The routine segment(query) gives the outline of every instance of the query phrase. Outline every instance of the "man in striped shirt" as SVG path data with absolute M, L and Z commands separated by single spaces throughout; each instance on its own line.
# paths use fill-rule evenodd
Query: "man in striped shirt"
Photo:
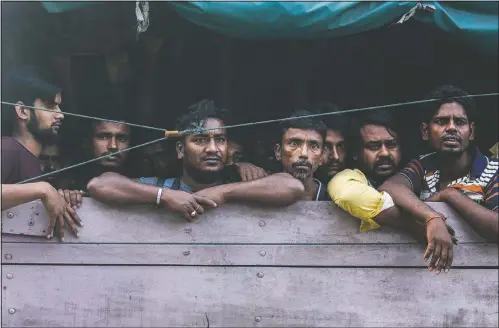
M 498 236 L 498 161 L 485 156 L 472 144 L 475 137 L 475 116 L 476 106 L 474 100 L 464 91 L 452 86 L 443 86 L 430 93 L 426 99 L 436 99 L 436 101 L 430 101 L 424 106 L 426 118 L 420 125 L 423 140 L 428 141 L 434 152 L 412 161 L 400 172 L 388 180 L 379 189 L 390 194 L 395 204 L 416 218 L 426 223 L 428 247 L 424 256 L 426 260 L 433 254 L 429 267 L 430 270 L 436 269 L 438 274 L 444 267 L 447 272 L 452 262 L 452 247 L 451 236 L 446 228 L 445 217 L 423 202 L 445 202 L 455 210 L 479 233 L 488 239 L 497 242 Z

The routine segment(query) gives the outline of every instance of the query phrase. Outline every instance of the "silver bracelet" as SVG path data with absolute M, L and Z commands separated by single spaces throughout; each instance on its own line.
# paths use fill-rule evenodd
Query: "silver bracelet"
M 156 201 L 156 205 L 160 205 L 161 198 L 163 190 L 163 188 L 159 188 L 157 195 Z

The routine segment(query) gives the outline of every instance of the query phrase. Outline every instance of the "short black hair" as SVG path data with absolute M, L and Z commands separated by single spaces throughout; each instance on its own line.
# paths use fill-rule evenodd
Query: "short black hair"
M 228 110 L 216 107 L 213 100 L 204 99 L 188 107 L 188 112 L 177 119 L 176 126 L 176 131 L 182 131 L 190 129 L 198 129 L 201 123 L 209 118 L 212 118 L 220 120 L 226 125 L 230 124 L 230 115 Z
M 29 65 L 11 68 L 2 74 L 2 101 L 11 103 L 15 103 L 19 101 L 23 102 L 27 106 L 33 106 L 36 99 L 40 99 L 45 102 L 52 102 L 56 94 L 61 92 L 61 88 L 57 86 L 56 82 L 52 75 L 47 72 Z M 13 105 L 2 104 L 2 134 L 10 134 L 14 131 L 15 117 L 15 109 Z
M 48 72 L 38 69 L 33 66 L 26 66 L 13 69 L 10 69 L 2 80 L 2 86 L 3 92 L 2 100 L 13 103 L 21 101 L 28 106 L 32 106 L 35 100 L 39 98 L 44 101 L 53 101 L 56 94 L 61 92 L 61 88 L 58 87 L 53 77 Z
M 394 136 L 392 133 L 396 134 L 400 139 L 399 131 L 396 120 L 390 111 L 381 109 L 377 109 L 360 115 L 353 119 L 350 125 L 350 143 L 353 150 L 358 151 L 360 146 L 362 145 L 362 137 L 360 131 L 363 126 L 368 125 L 376 125 L 385 127 L 392 136 Z
M 323 121 L 316 117 L 308 117 L 300 118 L 303 116 L 312 115 L 313 113 L 309 111 L 305 110 L 298 110 L 293 112 L 291 117 L 295 119 L 281 121 L 279 124 L 281 133 L 279 142 L 281 143 L 284 135 L 288 130 L 293 128 L 295 129 L 312 130 L 318 132 L 321 136 L 324 142 L 326 138 L 327 132 L 327 128 Z
M 327 115 L 321 116 L 321 118 L 328 130 L 333 130 L 341 133 L 345 137 L 346 137 L 348 126 L 348 121 L 343 114 L 335 114 L 331 115 Z M 342 108 L 332 103 L 319 103 L 315 108 L 314 112 L 321 113 L 327 113 L 338 112 L 343 110 Z
M 463 107 L 470 122 L 474 122 L 476 120 L 477 110 L 475 100 L 466 91 L 451 85 L 445 85 L 437 88 L 426 95 L 425 100 L 436 99 L 435 101 L 428 102 L 423 104 L 422 107 L 423 121 L 427 123 L 433 118 L 443 104 L 456 103 L 460 104 Z

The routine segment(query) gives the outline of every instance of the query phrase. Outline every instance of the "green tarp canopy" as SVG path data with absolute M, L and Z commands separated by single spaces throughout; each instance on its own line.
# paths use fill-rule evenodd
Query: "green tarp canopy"
M 375 29 L 397 21 L 416 6 L 418 2 L 253 2 L 221 2 L 200 1 L 196 2 L 172 2 L 168 3 L 183 17 L 196 24 L 228 36 L 249 39 L 297 38 L 322 38 L 349 35 Z M 427 23 L 434 24 L 438 27 L 457 36 L 467 43 L 475 47 L 484 53 L 497 56 L 498 52 L 499 10 L 499 2 L 445 2 L 429 1 L 420 3 L 434 7 L 434 11 L 417 10 L 412 18 Z M 41 2 L 49 13 L 61 13 L 87 6 L 99 7 L 100 2 Z M 160 16 L 152 14 L 151 24 Z

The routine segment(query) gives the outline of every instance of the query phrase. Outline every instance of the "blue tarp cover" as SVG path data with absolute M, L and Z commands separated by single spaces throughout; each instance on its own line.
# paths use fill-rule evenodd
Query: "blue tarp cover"
M 250 39 L 291 38 L 319 38 L 349 35 L 375 29 L 394 22 L 417 5 L 417 2 L 273 2 L 232 2 L 191 1 L 187 2 L 174 2 L 170 3 L 182 17 L 194 23 L 228 36 Z M 494 55 L 498 54 L 499 3 L 475 1 L 465 2 L 446 2 L 428 1 L 422 3 L 436 7 L 435 12 L 415 12 L 414 19 L 433 24 L 446 31 L 454 34 L 486 53 Z M 76 9 L 86 5 L 96 5 L 100 2 L 41 2 L 50 13 L 58 13 Z M 156 16 L 151 12 L 151 25 Z

